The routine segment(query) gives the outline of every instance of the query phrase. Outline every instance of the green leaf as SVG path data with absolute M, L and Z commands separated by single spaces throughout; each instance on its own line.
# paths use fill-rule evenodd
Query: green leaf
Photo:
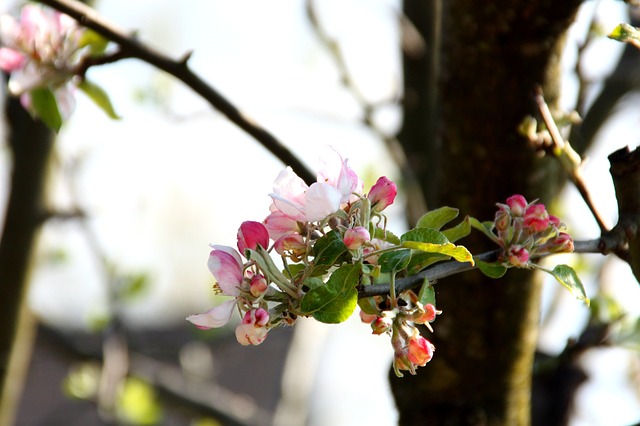
M 482 260 L 475 259 L 476 264 L 482 273 L 491 278 L 501 278 L 506 273 L 507 269 L 504 265 L 497 263 L 492 263 L 481 261 Z
M 375 228 L 373 238 L 383 240 L 396 245 L 400 244 L 400 240 L 396 235 L 391 232 L 390 231 L 379 228 Z
M 494 223 L 490 221 L 480 222 L 475 218 L 469 217 L 471 227 L 476 229 L 482 232 L 493 241 L 497 243 L 498 241 L 497 237 L 492 231 Z
M 380 256 L 378 260 L 378 264 L 381 268 L 381 272 L 386 273 L 394 273 L 405 269 L 408 265 L 411 258 L 411 250 L 401 250 L 403 249 L 384 253 Z
M 314 262 L 314 268 L 313 275 L 323 275 L 328 269 L 330 267 L 337 263 L 337 262 L 340 257 L 348 252 L 348 250 L 337 231 L 331 231 L 316 241 L 313 248 Z
M 112 119 L 120 119 L 120 118 L 115 111 L 107 93 L 99 86 L 85 79 L 78 85 L 79 89 L 83 91 L 88 97 Z
M 429 304 L 436 306 L 435 290 L 433 286 L 429 284 L 426 279 L 425 282 L 422 286 L 419 293 L 418 298 L 419 301 L 423 306 Z
M 416 273 L 437 262 L 442 261 L 449 260 L 450 256 L 445 255 L 437 253 L 430 253 L 420 251 L 412 253 L 411 260 L 407 268 L 409 275 L 412 275 Z
M 419 228 L 430 228 L 438 230 L 443 226 L 458 216 L 459 210 L 455 208 L 445 206 L 440 208 L 430 211 L 423 215 L 418 221 L 416 227 Z
M 33 90 L 30 92 L 31 102 L 31 106 L 35 115 L 49 128 L 57 133 L 60 129 L 63 122 L 54 93 L 49 88 L 39 88 Z
M 300 308 L 304 315 L 312 315 L 316 320 L 326 323 L 339 323 L 348 319 L 355 309 L 357 302 L 357 292 L 356 287 L 359 283 L 360 265 L 344 265 L 333 272 L 326 285 L 312 289 L 301 299 Z
M 445 244 L 449 242 L 449 241 L 443 233 L 431 228 L 414 228 L 401 236 L 401 242 L 412 241 L 417 242 L 437 244 Z
M 367 298 L 362 298 L 358 299 L 357 303 L 361 310 L 366 313 L 372 315 L 378 315 L 379 313 L 379 309 L 373 297 L 365 297 Z
M 454 242 L 469 235 L 471 230 L 470 220 L 467 215 L 464 220 L 454 227 L 442 231 L 442 232 L 448 240 L 450 242 Z
M 452 257 L 459 262 L 470 262 L 473 266 L 474 262 L 472 254 L 463 246 L 458 246 L 451 243 L 441 244 L 423 243 L 411 241 L 406 241 L 401 245 L 404 247 L 416 250 L 420 250 L 431 253 L 440 253 Z
M 97 56 L 102 54 L 106 49 L 108 45 L 109 40 L 94 31 L 89 29 L 85 29 L 80 38 L 78 42 L 78 48 L 88 47 L 89 53 L 93 56 Z
M 582 300 L 589 306 L 590 302 L 586 295 L 586 292 L 583 285 L 576 272 L 568 265 L 561 264 L 556 266 L 552 271 L 548 271 L 555 277 L 557 281 L 568 289 L 578 300 Z
M 297 277 L 302 275 L 306 267 L 304 264 L 291 264 L 287 266 L 287 267 L 284 271 L 284 275 L 288 278 L 292 280 Z

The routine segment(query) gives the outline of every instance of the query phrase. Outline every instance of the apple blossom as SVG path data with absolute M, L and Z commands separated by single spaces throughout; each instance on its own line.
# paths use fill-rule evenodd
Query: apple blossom
M 435 348 L 433 344 L 419 334 L 415 334 L 409 339 L 406 356 L 409 362 L 416 366 L 423 366 L 432 359 Z
M 57 101 L 62 117 L 68 117 L 74 105 L 71 89 L 68 85 L 76 74 L 76 69 L 85 54 L 82 37 L 85 31 L 70 17 L 55 10 L 34 5 L 27 5 L 22 8 L 20 20 L 16 21 L 11 15 L 0 16 L 0 38 L 4 47 L 0 48 L 0 69 L 11 73 L 8 84 L 9 92 L 13 95 L 20 96 L 24 107 L 31 108 L 32 104 L 31 91 L 40 88 L 48 88 L 52 90 Z
M 235 333 L 238 342 L 243 345 L 258 345 L 265 340 L 268 332 L 267 325 L 269 322 L 269 315 L 267 311 L 261 307 L 257 309 L 253 309 L 245 313 L 241 323 L 236 328 Z
M 352 193 L 360 190 L 362 184 L 356 173 L 348 165 L 348 160 L 343 160 L 339 155 L 331 162 L 327 161 L 324 167 L 318 174 L 318 181 L 309 186 L 288 167 L 279 174 L 274 183 L 273 191 L 270 195 L 273 201 L 271 211 L 277 211 L 294 220 L 302 222 L 315 222 L 323 219 L 339 210 L 341 206 L 350 200 Z
M 224 246 L 211 246 L 215 249 L 210 252 L 208 263 L 208 268 L 217 281 L 215 285 L 216 292 L 223 295 L 235 297 L 234 299 L 226 301 L 218 305 L 206 312 L 201 314 L 190 315 L 186 319 L 198 327 L 204 329 L 221 327 L 227 324 L 231 317 L 233 309 L 237 302 L 235 298 L 240 295 L 240 286 L 243 280 L 242 262 L 239 255 L 233 248 Z

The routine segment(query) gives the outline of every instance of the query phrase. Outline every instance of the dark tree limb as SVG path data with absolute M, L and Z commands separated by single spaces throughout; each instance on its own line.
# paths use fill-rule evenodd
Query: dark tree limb
M 44 209 L 44 192 L 48 162 L 54 143 L 53 134 L 40 122 L 33 119 L 22 107 L 18 99 L 10 98 L 6 110 L 9 126 L 9 144 L 11 151 L 12 169 L 6 214 L 0 241 L 0 325 L 0 401 L 3 410 L 13 410 L 11 399 L 18 398 L 12 392 L 12 385 L 19 377 L 9 382 L 9 363 L 12 349 L 17 335 L 19 314 L 27 287 L 31 255 L 42 220 Z
M 600 249 L 603 253 L 614 252 L 624 260 L 628 262 L 636 279 L 640 282 L 640 239 L 638 235 L 640 227 L 640 146 L 633 151 L 626 147 L 612 153 L 608 158 L 611 164 L 610 171 L 614 185 L 618 205 L 619 217 L 618 222 L 613 229 L 602 235 Z

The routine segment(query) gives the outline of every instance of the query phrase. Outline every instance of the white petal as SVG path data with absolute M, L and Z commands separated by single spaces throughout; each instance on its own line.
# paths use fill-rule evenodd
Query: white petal
M 232 299 L 224 302 L 223 303 L 204 313 L 200 314 L 191 315 L 186 318 L 186 320 L 203 329 L 222 327 L 228 323 L 236 303 L 236 299 Z
M 340 207 L 342 195 L 336 188 L 328 184 L 322 183 L 314 183 L 307 192 L 306 197 L 306 219 L 311 222 L 323 219 L 330 214 L 336 212 Z

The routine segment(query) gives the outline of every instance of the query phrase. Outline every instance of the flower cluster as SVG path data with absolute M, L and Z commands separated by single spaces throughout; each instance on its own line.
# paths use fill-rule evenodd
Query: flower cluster
M 82 59 L 85 45 L 83 35 L 87 31 L 78 26 L 76 21 L 70 17 L 55 10 L 34 5 L 27 5 L 22 8 L 19 22 L 9 15 L 0 15 L 0 37 L 3 47 L 0 48 L 0 69 L 11 74 L 8 84 L 9 91 L 12 95 L 19 96 L 24 107 L 33 112 L 33 101 L 32 94 L 35 89 L 45 88 L 52 89 L 62 117 L 68 117 L 74 108 L 73 88 L 69 83 L 76 74 L 76 68 Z
M 356 286 L 360 281 L 359 276 L 375 270 L 376 251 L 381 247 L 387 246 L 382 211 L 394 202 L 397 192 L 396 185 L 386 177 L 381 177 L 366 195 L 362 194 L 363 183 L 347 162 L 336 153 L 318 173 L 317 181 L 309 186 L 288 167 L 280 173 L 274 183 L 270 213 L 262 222 L 244 221 L 237 232 L 237 249 L 228 246 L 212 245 L 208 266 L 216 281 L 214 288 L 215 292 L 232 298 L 204 313 L 189 316 L 187 320 L 204 329 L 224 326 L 229 321 L 235 308 L 240 312 L 242 320 L 236 329 L 237 340 L 244 345 L 259 345 L 266 337 L 268 330 L 279 325 L 291 325 L 298 316 L 313 316 L 325 322 L 340 322 L 347 313 L 355 307 Z M 345 271 L 349 273 L 350 288 L 334 290 L 345 283 L 340 276 Z M 323 312 L 323 297 L 328 298 L 337 310 Z M 280 256 L 283 266 L 277 267 L 270 256 L 275 252 Z M 333 273 L 335 278 L 324 283 L 323 278 Z M 322 288 L 328 294 L 318 295 Z M 363 268 L 366 263 L 371 269 Z
M 508 198 L 505 204 L 497 203 L 499 208 L 496 213 L 493 226 L 496 234 L 493 239 L 503 248 L 502 260 L 505 266 L 528 267 L 533 256 L 554 253 L 573 252 L 573 239 L 566 231 L 565 227 L 557 217 L 549 214 L 543 204 L 530 203 L 521 195 L 517 194 Z
M 368 314 L 362 311 L 360 315 L 363 322 L 370 323 L 374 334 L 390 334 L 392 346 L 394 350 L 393 366 L 395 374 L 399 377 L 403 376 L 400 370 L 406 370 L 415 375 L 417 367 L 426 365 L 432 358 L 435 350 L 434 345 L 420 334 L 415 325 L 424 325 L 433 332 L 430 323 L 434 321 L 437 314 L 441 313 L 432 303 L 422 304 L 414 292 L 408 291 L 393 308 L 386 308 L 376 314 Z

